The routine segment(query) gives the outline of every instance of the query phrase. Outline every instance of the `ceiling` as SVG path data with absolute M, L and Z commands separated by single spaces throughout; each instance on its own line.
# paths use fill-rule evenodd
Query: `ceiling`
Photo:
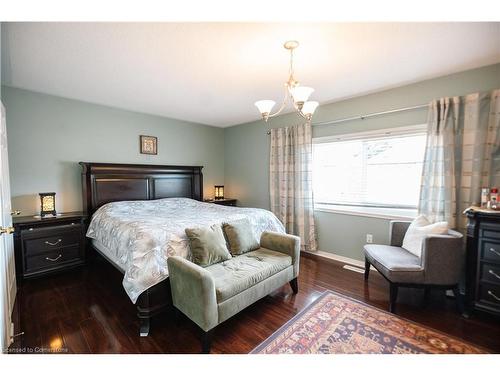
M 222 127 L 256 120 L 261 118 L 253 104 L 258 99 L 272 99 L 279 103 L 283 94 L 283 84 L 287 78 L 289 55 L 282 46 L 284 40 L 295 39 L 301 42 L 294 56 L 296 77 L 303 85 L 314 87 L 316 91 L 311 98 L 322 104 L 400 85 L 500 62 L 500 23 L 314 23 L 310 24 L 278 23 L 2 23 L 2 82 L 6 85 L 104 105 Z

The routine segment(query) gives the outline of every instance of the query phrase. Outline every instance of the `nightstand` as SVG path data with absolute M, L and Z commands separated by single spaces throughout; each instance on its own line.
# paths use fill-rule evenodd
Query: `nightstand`
M 233 199 L 225 198 L 226 199 L 221 199 L 213 200 L 215 199 L 209 200 L 207 200 L 204 202 L 211 203 L 227 206 L 236 206 L 237 204 L 237 199 Z
M 17 280 L 45 275 L 85 264 L 85 215 L 80 212 L 62 213 L 56 217 L 44 218 L 37 218 L 33 216 L 13 217 L 14 235 L 14 244 Z

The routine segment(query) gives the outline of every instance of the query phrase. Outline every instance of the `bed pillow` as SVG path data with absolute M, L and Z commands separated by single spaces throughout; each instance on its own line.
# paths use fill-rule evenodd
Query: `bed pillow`
M 442 222 L 430 223 L 426 217 L 422 215 L 420 215 L 412 221 L 404 237 L 402 247 L 418 257 L 421 257 L 422 245 L 424 240 L 427 235 L 436 234 L 448 234 L 449 227 L 447 222 Z
M 227 249 L 226 242 L 222 229 L 220 225 L 212 225 L 214 226 L 206 227 L 188 228 L 184 230 L 190 242 L 190 247 L 192 255 L 192 261 L 196 264 L 202 267 L 207 267 L 213 264 L 221 262 L 230 259 L 231 255 Z
M 227 241 L 229 245 L 229 250 L 233 256 L 238 255 L 254 250 L 258 249 L 260 246 L 259 241 L 255 238 L 250 221 L 246 219 L 236 221 L 232 222 L 223 224 L 223 229 L 226 236 Z

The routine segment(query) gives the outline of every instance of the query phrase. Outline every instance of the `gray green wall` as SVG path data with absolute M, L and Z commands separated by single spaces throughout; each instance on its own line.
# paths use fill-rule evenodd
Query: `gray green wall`
M 81 196 L 80 161 L 186 165 L 203 165 L 205 197 L 213 196 L 213 185 L 224 183 L 224 129 L 122 110 L 28 91 L 4 86 L 2 90 L 2 100 L 6 108 L 12 205 L 13 209 L 21 210 L 23 214 L 29 215 L 39 210 L 37 192 L 56 191 L 57 210 L 62 211 L 81 210 Z M 158 156 L 139 154 L 139 138 L 141 134 L 150 135 L 158 137 Z
M 463 72 L 333 103 L 320 106 L 315 114 L 313 123 L 427 103 L 433 99 L 444 96 L 454 96 L 500 88 L 500 63 L 490 66 Z M 269 208 L 269 182 L 268 173 L 269 157 L 268 153 L 269 141 L 264 124 L 261 120 L 225 129 L 225 181 L 227 196 L 237 197 L 242 205 Z M 316 211 L 315 215 L 320 250 L 355 259 L 362 260 L 362 247 L 365 243 L 366 233 L 373 233 L 375 243 L 388 243 L 389 220 Z M 427 110 L 424 109 L 360 120 L 352 121 L 334 125 L 313 127 L 313 136 L 317 137 L 394 127 L 426 123 Z M 286 114 L 273 119 L 270 124 L 274 127 L 288 126 L 296 124 L 301 120 L 294 114 Z

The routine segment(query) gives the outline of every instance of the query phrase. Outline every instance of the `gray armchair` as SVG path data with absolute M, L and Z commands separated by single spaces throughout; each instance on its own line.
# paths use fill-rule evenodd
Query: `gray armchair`
M 390 311 L 394 313 L 398 289 L 400 287 L 424 288 L 426 297 L 431 288 L 452 289 L 457 300 L 457 307 L 461 310 L 461 298 L 458 288 L 463 259 L 463 235 L 450 229 L 447 235 L 430 235 L 426 237 L 422 245 L 422 253 L 420 258 L 402 248 L 403 239 L 411 222 L 393 221 L 390 224 L 390 245 L 382 245 L 368 244 L 364 246 L 365 264 L 365 282 L 368 278 L 371 264 L 390 284 Z

